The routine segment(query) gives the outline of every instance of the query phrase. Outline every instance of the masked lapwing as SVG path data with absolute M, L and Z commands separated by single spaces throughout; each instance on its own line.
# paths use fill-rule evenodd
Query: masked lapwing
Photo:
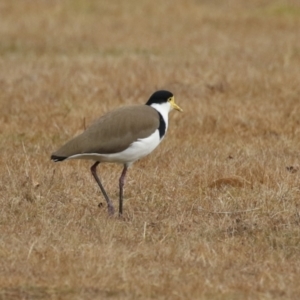
M 72 159 L 89 159 L 95 161 L 91 168 L 91 173 L 99 186 L 108 206 L 108 213 L 113 216 L 114 212 L 113 204 L 108 196 L 97 174 L 96 169 L 99 164 L 103 162 L 109 162 L 120 163 L 124 165 L 119 181 L 119 214 L 121 215 L 123 211 L 123 189 L 126 173 L 129 166 L 134 162 L 149 154 L 158 146 L 165 136 L 168 126 L 168 114 L 173 108 L 179 111 L 183 111 L 175 102 L 173 94 L 165 90 L 161 90 L 154 93 L 144 105 L 138 105 L 121 107 L 105 114 L 97 120 L 81 134 L 72 139 L 51 155 L 51 159 L 56 162 Z

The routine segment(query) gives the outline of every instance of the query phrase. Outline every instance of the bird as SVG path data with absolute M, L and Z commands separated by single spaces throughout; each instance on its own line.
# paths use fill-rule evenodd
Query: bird
M 102 193 L 106 201 L 109 215 L 114 215 L 115 210 L 112 201 L 108 196 L 97 174 L 97 166 L 101 163 L 109 162 L 123 164 L 123 169 L 119 181 L 119 216 L 123 215 L 123 190 L 126 174 L 129 167 L 136 161 L 151 153 L 160 143 L 165 137 L 168 127 L 168 115 L 171 110 L 183 111 L 175 102 L 175 97 L 170 91 L 164 90 L 158 90 L 152 94 L 146 103 L 119 107 L 105 114 L 96 120 L 80 134 L 67 142 L 50 156 L 52 161 L 57 162 L 73 159 L 84 159 L 93 160 L 94 164 L 91 166 L 90 170 Z

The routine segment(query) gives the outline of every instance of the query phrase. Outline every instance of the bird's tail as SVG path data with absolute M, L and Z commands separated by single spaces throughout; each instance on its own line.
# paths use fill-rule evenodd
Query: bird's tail
M 67 157 L 58 156 L 54 155 L 51 155 L 51 160 L 54 160 L 52 161 L 57 162 L 65 160 Z

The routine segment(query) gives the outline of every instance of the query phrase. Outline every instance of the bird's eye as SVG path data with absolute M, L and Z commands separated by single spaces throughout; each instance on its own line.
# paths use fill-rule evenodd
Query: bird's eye
M 172 101 L 172 97 L 171 96 L 168 100 L 168 102 L 171 102 Z

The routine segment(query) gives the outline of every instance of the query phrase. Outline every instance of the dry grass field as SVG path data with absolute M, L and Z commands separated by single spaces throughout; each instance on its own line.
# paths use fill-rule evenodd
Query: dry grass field
M 0 299 L 218 299 L 300 299 L 300 4 L 298 0 L 227 0 L 124 1 L 70 0 L 0 0 L 0 295 Z M 67 140 L 80 132 L 94 119 L 112 109 L 122 105 L 145 103 L 152 92 L 162 88 L 172 91 L 178 104 L 184 109 L 184 113 L 174 112 L 170 113 L 170 126 L 165 140 L 152 154 L 137 163 L 129 170 L 125 188 L 124 218 L 108 217 L 106 207 L 98 208 L 98 202 L 105 202 L 90 172 L 91 161 L 70 161 L 56 164 L 50 161 L 50 154 Z M 119 164 L 100 165 L 99 172 L 108 193 L 118 207 L 118 180 L 122 168 Z

